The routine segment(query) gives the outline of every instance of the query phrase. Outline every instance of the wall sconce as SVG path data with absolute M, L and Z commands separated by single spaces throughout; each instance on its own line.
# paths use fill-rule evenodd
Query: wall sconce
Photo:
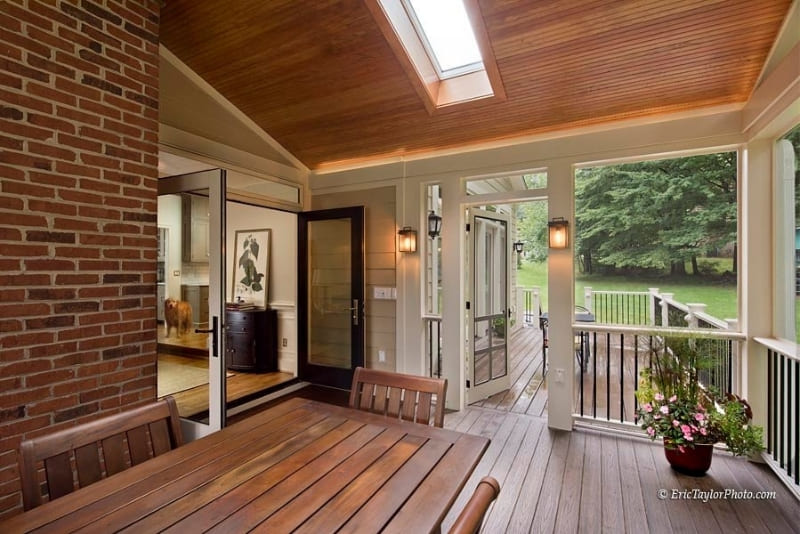
M 548 247 L 554 249 L 566 249 L 568 246 L 568 221 L 561 217 L 557 217 L 548 222 Z
M 407 225 L 398 232 L 399 238 L 399 243 L 398 247 L 400 252 L 409 253 L 417 252 L 416 251 L 417 232 Z
M 519 254 L 521 254 L 523 250 L 524 244 L 522 241 L 518 241 L 513 243 L 513 250 Z
M 430 211 L 427 222 L 428 226 L 428 234 L 430 238 L 434 238 L 440 235 L 441 228 L 442 218 L 433 211 Z

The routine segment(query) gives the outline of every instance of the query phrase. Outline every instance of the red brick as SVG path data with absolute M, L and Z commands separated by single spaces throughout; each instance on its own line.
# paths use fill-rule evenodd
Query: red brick
M 51 79 L 51 75 L 48 72 L 32 68 L 25 65 L 0 56 L 0 67 L 7 72 L 21 76 L 30 80 L 36 80 L 45 83 L 50 83 Z
M 33 153 L 56 159 L 60 159 L 70 161 L 75 161 L 76 156 L 74 151 L 63 148 L 53 145 L 39 143 L 32 141 L 28 141 L 28 150 Z
M 7 28 L 10 32 L 14 32 L 18 33 L 21 32 L 22 26 L 21 22 L 17 19 L 14 18 L 3 12 L 0 12 L 0 27 Z
M 8 164 L 40 169 L 45 170 L 52 170 L 52 162 L 46 159 L 39 157 L 35 157 L 25 154 L 9 151 L 0 151 L 0 163 L 8 163 Z
M 30 357 L 50 358 L 54 356 L 58 356 L 75 352 L 77 350 L 75 342 L 63 342 L 59 343 L 52 343 L 29 348 Z
M 52 363 L 48 360 L 33 360 L 29 359 L 24 361 L 0 366 L 0 375 L 5 376 L 20 376 L 52 370 Z M 42 390 L 32 391 L 23 390 L 20 392 L 0 396 L 0 406 L 7 406 L 29 402 L 36 397 L 34 395 L 41 394 Z
M 140 165 L 126 161 L 124 161 L 122 166 L 122 170 L 126 172 L 136 173 L 141 174 L 145 176 L 157 177 L 157 168 L 153 166 Z
M 84 176 L 92 178 L 99 178 L 101 175 L 101 170 L 83 165 L 75 165 L 68 162 L 58 161 L 56 164 L 56 171 L 60 173 L 72 175 Z
M 98 286 L 96 287 L 84 287 L 79 290 L 79 298 L 97 298 L 114 297 L 119 296 L 119 290 L 115 287 Z
M 52 114 L 53 106 L 49 101 L 31 97 L 26 94 L 13 93 L 0 89 L 0 101 L 2 101 L 9 105 L 33 109 L 48 114 Z
M 88 165 L 105 168 L 118 169 L 120 168 L 120 161 L 109 157 L 83 153 L 79 156 L 82 162 Z
M 102 123 L 102 119 L 98 116 L 96 114 L 83 112 L 76 109 L 68 108 L 61 106 L 56 106 L 56 113 L 59 117 L 86 124 L 98 126 Z M 67 133 L 73 133 L 72 131 Z
M 31 199 L 28 203 L 28 210 L 31 212 L 42 212 L 51 214 L 68 215 L 74 215 L 78 212 L 75 206 L 66 204 L 62 202 L 50 202 Z M 54 226 L 55 229 L 67 229 L 65 228 L 60 228 Z
M 21 151 L 25 148 L 22 140 L 0 135 L 0 148 L 2 148 L 17 151 Z
M 120 317 L 119 313 L 115 311 L 105 311 L 101 313 L 81 315 L 79 318 L 79 324 L 84 325 L 93 325 L 117 321 L 119 321 Z
M 83 217 L 95 218 L 99 219 L 120 220 L 122 215 L 119 210 L 107 209 L 99 207 L 87 206 L 79 206 L 79 215 Z
M 35 387 L 45 385 L 50 385 L 63 382 L 71 379 L 75 377 L 75 373 L 73 369 L 57 369 L 59 370 L 54 370 L 27 376 L 25 378 L 26 387 Z
M 117 145 L 121 144 L 121 136 L 112 133 L 108 131 L 87 126 L 81 126 L 78 133 L 83 137 L 87 137 L 111 144 Z
M 99 361 L 99 353 L 95 351 L 80 351 L 52 359 L 54 368 L 78 366 L 93 363 Z
M 25 274 L 7 275 L 0 275 L 0 285 L 8 287 L 11 286 L 19 286 L 24 287 L 48 285 L 50 284 L 50 276 L 43 274 L 33 274 L 23 273 Z M 39 305 L 34 305 L 33 313 L 49 313 L 49 306 L 42 307 Z M 26 263 L 31 261 L 33 260 L 26 260 Z
M 108 119 L 104 119 L 103 124 L 104 127 L 122 134 L 136 138 L 140 137 L 141 131 L 137 128 L 114 120 Z
M 120 65 L 114 61 L 95 52 L 86 48 L 79 50 L 79 56 L 84 60 L 97 65 L 103 68 L 115 71 L 121 70 Z M 110 79 L 109 76 L 112 72 L 106 72 L 105 74 L 107 79 Z
M 114 271 L 119 269 L 119 262 L 107 260 L 101 260 L 97 261 L 93 260 L 81 260 L 79 263 L 79 270 L 84 272 L 87 271 Z
M 96 377 L 92 376 L 91 377 L 74 380 L 53 386 L 53 396 L 61 396 L 80 393 L 78 392 L 89 390 L 97 386 L 98 380 Z M 78 368 L 75 370 L 79 372 L 79 378 L 83 376 L 80 373 L 84 368 Z
M 27 89 L 28 93 L 35 96 L 39 96 L 49 101 L 59 102 L 69 106 L 75 106 L 77 103 L 77 99 L 74 95 L 64 91 L 53 89 L 50 87 L 31 82 L 27 84 Z M 65 80 L 62 78 L 57 78 L 56 83 L 56 87 L 60 88 L 60 83 L 58 82 Z
M 54 398 L 49 398 L 43 401 L 29 404 L 27 407 L 27 411 L 28 415 L 33 416 L 50 413 L 57 409 L 76 405 L 78 402 L 78 395 L 70 395 Z
M 8 228 L 0 227 L 0 240 L 9 240 L 20 241 L 22 237 L 22 234 L 19 229 L 15 228 Z
M 98 114 L 99 115 L 113 119 L 118 119 L 122 117 L 122 112 L 117 108 L 100 103 L 90 101 L 92 100 L 81 99 L 79 102 L 80 109 Z
M 80 246 L 70 247 L 61 247 L 57 246 L 55 249 L 55 254 L 60 257 L 69 258 L 89 258 L 96 259 L 100 257 L 100 250 Z
M 119 247 L 121 243 L 121 236 L 104 234 L 82 234 L 80 238 L 80 243 L 83 245 L 100 245 L 112 247 Z
M 58 134 L 58 139 L 59 143 L 86 151 L 101 153 L 102 151 L 102 143 L 90 140 L 82 137 L 82 131 L 78 136 L 63 134 Z
M 53 22 L 47 18 L 39 15 L 30 10 L 18 6 L 12 3 L 4 2 L 4 11 L 9 15 L 26 23 L 43 29 L 52 33 L 53 27 Z
M 123 70 L 126 74 L 130 76 L 132 72 L 141 72 L 145 67 L 142 62 L 135 58 L 112 48 L 107 48 L 104 53 L 110 58 L 122 65 L 124 65 Z
M 109 156 L 121 159 L 124 159 L 137 162 L 137 163 L 141 161 L 141 155 L 138 151 L 128 150 L 124 149 L 106 145 L 104 153 Z
M 48 253 L 48 245 L 28 245 L 8 244 L 4 244 L 2 253 L 10 256 L 25 257 L 46 256 Z
M 138 369 L 128 369 L 105 375 L 100 376 L 100 381 L 101 385 L 122 383 L 123 382 L 138 378 L 140 377 L 140 373 Z
M 72 203 L 92 204 L 95 205 L 102 203 L 102 196 L 99 195 L 78 190 L 61 190 L 59 194 L 62 200 Z
M 137 259 L 141 257 L 142 252 L 138 250 L 124 249 L 105 249 L 103 252 L 103 257 L 107 258 L 118 259 Z
M 25 261 L 25 268 L 29 271 L 75 271 L 75 263 L 71 261 L 58 259 L 52 258 L 54 259 L 29 259 Z
M 80 182 L 80 189 L 85 190 L 98 191 L 106 194 L 117 195 L 121 193 L 120 187 L 117 185 L 104 180 L 94 180 L 82 179 Z
M 98 227 L 96 222 L 92 221 L 81 220 L 75 219 L 55 218 L 53 222 L 53 228 L 65 230 L 66 229 L 86 231 L 97 231 Z M 68 215 L 73 215 L 77 214 L 77 206 L 68 206 L 70 209 L 70 213 L 65 213 Z
M 40 15 L 45 18 L 52 20 L 66 26 L 77 27 L 77 23 L 74 19 L 63 14 L 47 3 L 36 0 L 29 0 L 28 6 L 31 11 Z
M 99 274 L 77 273 L 79 274 L 57 274 L 55 278 L 55 285 L 78 285 L 82 286 L 99 284 L 101 279 Z
M 95 401 L 105 398 L 116 396 L 121 392 L 121 387 L 117 385 L 109 385 L 107 386 L 88 391 L 80 395 L 80 402 L 83 403 Z
M 0 272 L 16 271 L 21 269 L 21 263 L 19 259 L 16 259 L 0 257 Z
M 114 347 L 118 346 L 120 342 L 120 338 L 117 336 L 104 336 L 99 338 L 79 340 L 78 345 L 78 350 L 84 351 Z
M 139 38 L 117 27 L 109 26 L 107 29 L 108 33 L 118 39 L 128 44 L 123 46 L 127 54 L 129 48 L 139 51 L 144 55 L 146 55 L 141 50 L 143 46 L 143 41 Z
M 53 138 L 54 134 L 51 130 L 42 128 L 35 127 L 25 122 L 0 119 L 0 131 L 15 136 L 31 139 L 35 139 L 44 140 Z
M 103 51 L 110 58 L 114 59 L 113 55 L 109 52 L 115 52 L 122 48 L 122 42 L 107 33 L 85 25 L 82 29 L 85 35 L 97 42 L 106 45 Z
M 62 38 L 52 33 L 42 31 L 36 28 L 28 28 L 28 33 L 31 38 L 46 44 L 54 49 L 59 49 L 64 51 L 70 53 L 74 50 L 74 44 L 68 40 Z M 58 57 L 56 53 L 56 58 Z
M 0 85 L 20 90 L 22 89 L 22 79 L 16 76 L 0 71 Z
M 50 48 L 31 38 L 21 35 L 19 31 L 13 31 L 4 26 L 0 26 L 0 40 L 19 47 L 45 58 L 49 58 L 51 54 Z
M 59 119 L 51 116 L 47 116 L 35 113 L 28 113 L 28 122 L 33 125 L 72 134 L 76 131 L 74 124 L 68 121 Z
M 74 78 L 75 74 L 75 70 L 64 66 L 48 59 L 40 58 L 37 56 L 29 54 L 28 57 L 28 64 L 32 67 L 41 70 L 46 71 L 59 76 L 70 78 Z
M 96 363 L 88 364 L 78 368 L 78 377 L 92 377 L 93 386 L 96 385 L 99 379 L 98 377 L 116 371 L 120 368 L 119 362 L 111 361 L 102 361 L 98 360 Z
M 122 197 L 107 197 L 105 200 L 105 204 L 108 206 L 124 208 L 129 209 L 138 209 L 143 207 L 141 201 L 139 200 Z

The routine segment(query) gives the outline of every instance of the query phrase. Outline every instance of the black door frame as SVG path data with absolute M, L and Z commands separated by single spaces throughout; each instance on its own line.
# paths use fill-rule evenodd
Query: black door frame
M 298 213 L 298 373 L 300 378 L 312 383 L 347 389 L 351 386 L 354 368 L 364 365 L 366 331 L 365 326 L 364 301 L 365 293 L 365 261 L 364 206 L 309 211 Z M 312 221 L 342 219 L 351 218 L 351 299 L 358 299 L 357 325 L 351 324 L 351 336 L 352 344 L 350 369 L 315 365 L 310 364 L 308 360 L 308 316 L 309 276 L 308 223 Z

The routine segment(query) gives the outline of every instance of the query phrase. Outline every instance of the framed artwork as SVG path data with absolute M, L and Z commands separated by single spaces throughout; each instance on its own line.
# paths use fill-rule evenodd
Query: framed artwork
M 236 230 L 235 235 L 235 241 L 233 275 L 233 302 L 249 303 L 261 307 L 266 307 L 268 299 L 270 247 L 271 229 L 256 229 L 254 230 Z

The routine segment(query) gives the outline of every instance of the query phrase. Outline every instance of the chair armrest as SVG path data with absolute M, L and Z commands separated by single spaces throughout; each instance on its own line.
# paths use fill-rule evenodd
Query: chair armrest
M 449 534 L 473 534 L 478 531 L 483 521 L 484 516 L 489 506 L 496 498 L 501 490 L 499 484 L 493 477 L 487 476 L 481 479 L 472 495 L 449 530 Z

